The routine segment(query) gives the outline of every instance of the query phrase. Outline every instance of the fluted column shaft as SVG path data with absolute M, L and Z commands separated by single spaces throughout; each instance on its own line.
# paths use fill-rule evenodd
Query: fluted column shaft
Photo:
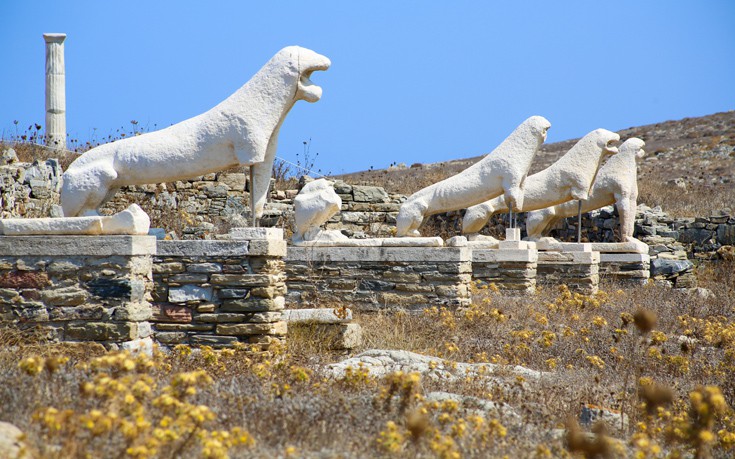
M 64 43 L 67 34 L 59 33 L 47 33 L 43 35 L 46 45 L 46 94 L 45 98 L 46 118 L 46 144 L 53 147 L 66 148 L 66 114 L 65 91 L 65 76 Z

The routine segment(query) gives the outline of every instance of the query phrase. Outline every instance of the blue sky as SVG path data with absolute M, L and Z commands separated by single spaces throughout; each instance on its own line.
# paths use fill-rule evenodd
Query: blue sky
M 67 127 L 72 139 L 103 138 L 134 120 L 151 129 L 164 127 L 206 111 L 238 89 L 280 48 L 294 44 L 310 48 L 332 59 L 332 69 L 314 74 L 312 80 L 324 89 L 322 100 L 315 104 L 299 102 L 288 117 L 281 132 L 278 156 L 294 162 L 304 140 L 311 139 L 311 154 L 320 153 L 315 166 L 332 174 L 387 167 L 391 162 L 428 163 L 488 153 L 528 116 L 540 114 L 552 121 L 548 142 L 578 137 L 600 126 L 612 130 L 735 109 L 735 3 L 730 0 L 678 1 L 403 1 L 260 1 L 40 1 L 26 2 L 3 0 L 0 9 L 0 134 L 14 134 L 14 119 L 23 129 L 32 122 L 44 123 L 44 32 L 66 32 Z

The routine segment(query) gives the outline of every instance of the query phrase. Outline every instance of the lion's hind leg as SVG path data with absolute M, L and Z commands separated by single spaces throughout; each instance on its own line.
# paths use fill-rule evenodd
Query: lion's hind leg
M 112 197 L 117 188 L 113 186 L 118 175 L 111 164 L 100 161 L 79 169 L 67 171 L 64 177 L 60 195 L 61 204 L 65 217 L 72 217 L 86 215 L 98 215 L 98 208 Z

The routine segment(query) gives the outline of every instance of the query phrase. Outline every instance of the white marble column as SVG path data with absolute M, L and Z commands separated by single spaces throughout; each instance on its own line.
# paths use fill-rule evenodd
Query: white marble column
M 46 94 L 45 98 L 46 118 L 46 144 L 53 147 L 66 148 L 65 78 L 64 43 L 67 34 L 59 33 L 47 33 L 43 34 L 46 44 Z

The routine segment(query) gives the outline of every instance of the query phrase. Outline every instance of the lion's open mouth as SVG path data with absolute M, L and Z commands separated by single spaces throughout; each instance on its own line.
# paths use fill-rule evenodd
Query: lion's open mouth
M 618 149 L 616 145 L 614 144 L 618 142 L 617 141 L 613 139 L 614 140 L 610 140 L 606 143 L 605 150 L 610 154 L 616 154 L 618 153 Z
M 299 79 L 299 88 L 305 100 L 309 102 L 316 102 L 322 97 L 322 88 L 311 81 L 310 78 L 314 71 L 324 71 L 329 68 L 329 64 L 316 65 L 308 69 L 303 71 Z

